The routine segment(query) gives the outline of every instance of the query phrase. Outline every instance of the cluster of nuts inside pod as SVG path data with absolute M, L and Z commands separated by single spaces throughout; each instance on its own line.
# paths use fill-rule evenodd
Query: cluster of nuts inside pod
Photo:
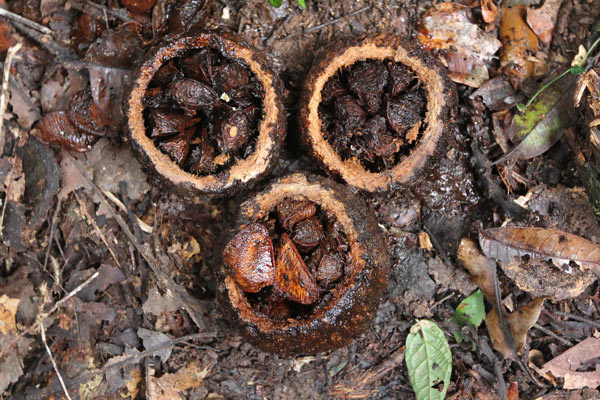
M 364 329 L 373 316 L 386 281 L 389 264 L 386 242 L 383 234 L 362 200 L 346 188 L 327 179 L 296 174 L 276 181 L 263 191 L 242 205 L 239 222 L 233 236 L 226 245 L 222 254 L 222 281 L 219 289 L 221 302 L 231 318 L 238 323 L 248 340 L 265 350 L 285 355 L 312 353 L 338 347 L 347 343 Z
M 332 44 L 313 65 L 306 80 L 300 106 L 300 125 L 304 140 L 311 154 L 325 169 L 354 186 L 369 191 L 383 191 L 389 189 L 390 184 L 409 182 L 425 169 L 428 163 L 444 150 L 445 138 L 450 111 L 456 102 L 456 91 L 440 64 L 427 53 L 406 43 L 397 36 L 382 34 L 374 37 L 368 37 L 358 42 L 340 42 Z
M 206 195 L 224 195 L 252 184 L 269 172 L 277 159 L 285 136 L 285 114 L 282 102 L 282 85 L 279 79 L 268 67 L 265 59 L 255 50 L 234 35 L 223 33 L 205 33 L 190 37 L 184 37 L 160 46 L 138 68 L 129 99 L 128 121 L 132 144 L 143 164 L 152 169 L 165 181 L 184 193 L 193 192 Z

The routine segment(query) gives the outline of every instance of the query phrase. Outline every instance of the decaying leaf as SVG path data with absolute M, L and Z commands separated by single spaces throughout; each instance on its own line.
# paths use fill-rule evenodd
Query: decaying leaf
M 498 16 L 498 8 L 494 1 L 495 0 L 481 0 L 481 11 L 482 17 L 485 22 L 489 24 L 494 22 Z
M 552 229 L 515 227 L 502 227 L 500 228 L 493 228 L 480 232 L 479 238 L 480 246 L 487 256 L 503 262 L 509 262 L 516 258 L 527 256 L 538 259 L 551 260 L 556 266 L 560 267 L 564 264 L 568 265 L 571 261 L 577 263 L 581 268 L 590 270 L 600 275 L 600 246 L 579 236 Z
M 469 272 L 471 275 L 471 280 L 478 285 L 486 297 L 492 304 L 495 303 L 494 275 L 496 266 L 494 262 L 487 257 L 478 249 L 476 243 L 467 238 L 463 238 L 460 243 L 457 253 L 458 259 Z
M 547 46 L 549 46 L 552 38 L 552 33 L 557 20 L 558 12 L 563 1 L 564 0 L 546 0 L 540 8 L 533 8 L 531 7 L 527 8 L 527 22 L 529 26 L 537 35 L 540 40 Z
M 512 334 L 512 338 L 507 335 L 505 330 L 502 329 L 497 310 L 494 308 L 486 315 L 486 325 L 494 349 L 507 358 L 513 358 L 515 349 L 519 353 L 523 348 L 526 341 L 528 331 L 536 322 L 543 307 L 544 298 L 539 298 L 532 301 L 521 308 L 510 314 L 506 318 L 506 323 Z
M 482 84 L 489 76 L 487 69 L 486 62 L 490 61 L 501 46 L 500 42 L 494 35 L 485 32 L 472 22 L 473 18 L 469 7 L 456 3 L 440 3 L 427 10 L 420 23 L 418 39 L 424 47 L 431 49 L 446 50 L 445 61 L 448 68 L 449 76 L 454 81 L 476 87 Z
M 533 77 L 534 64 L 531 60 L 531 56 L 536 55 L 538 48 L 538 40 L 536 35 L 526 23 L 527 6 L 523 5 L 517 5 L 513 7 L 502 7 L 501 14 L 501 21 L 499 31 L 499 36 L 502 43 L 502 47 L 500 53 L 500 61 L 502 72 L 509 77 L 516 87 L 524 80 Z
M 498 262 L 505 275 L 513 281 L 518 288 L 528 293 L 533 297 L 545 297 L 557 301 L 565 299 L 577 297 L 582 293 L 592 284 L 598 279 L 592 271 L 569 267 L 569 274 L 562 269 L 555 266 L 552 262 L 538 259 L 531 259 L 527 260 L 519 259 L 514 259 L 510 262 Z
M 20 299 L 16 298 L 11 298 L 6 295 L 2 295 L 0 298 L 0 333 L 7 334 L 12 332 L 16 332 L 16 321 L 15 317 Z
M 600 387 L 600 363 L 597 361 L 600 357 L 600 339 L 591 337 L 584 340 L 555 358 L 543 365 L 539 372 L 542 374 L 551 374 L 555 377 L 559 377 L 564 378 L 563 389 L 578 389 L 587 387 L 593 389 Z M 584 366 L 594 364 L 595 366 L 594 370 L 589 369 Z
M 204 367 L 197 361 L 192 361 L 186 366 L 173 373 L 164 374 L 158 378 L 150 376 L 148 392 L 149 398 L 157 400 L 170 400 L 185 399 L 181 392 L 190 389 L 202 387 L 203 380 L 209 373 L 212 367 L 212 363 Z
M 575 76 L 569 74 L 543 91 L 535 101 L 523 112 L 515 115 L 509 129 L 509 137 L 518 144 L 510 151 L 493 163 L 495 164 L 513 159 L 529 159 L 542 154 L 555 144 L 562 136 L 565 127 L 569 126 L 575 116 L 572 95 L 576 80 Z
M 494 262 L 482 254 L 474 242 L 467 238 L 463 238 L 458 248 L 458 257 L 461 262 L 470 272 L 473 280 L 480 288 L 492 306 L 492 310 L 486 315 L 486 325 L 494 348 L 505 357 L 518 360 L 517 352 L 521 350 L 525 342 L 528 330 L 538 319 L 544 298 L 536 299 L 519 310 L 505 317 L 504 310 L 500 303 L 500 296 L 496 274 L 496 266 Z

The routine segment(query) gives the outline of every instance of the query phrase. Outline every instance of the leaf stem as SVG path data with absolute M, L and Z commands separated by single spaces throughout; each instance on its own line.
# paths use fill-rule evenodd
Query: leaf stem
M 586 52 L 581 61 L 577 64 L 564 71 L 559 75 L 544 85 L 530 98 L 528 102 L 524 105 L 519 104 L 517 107 L 520 111 L 526 110 L 539 95 L 545 90 L 557 81 L 562 78 L 569 73 L 578 74 L 582 72 L 582 68 L 588 57 L 594 49 L 600 42 L 600 37 L 598 37 Z

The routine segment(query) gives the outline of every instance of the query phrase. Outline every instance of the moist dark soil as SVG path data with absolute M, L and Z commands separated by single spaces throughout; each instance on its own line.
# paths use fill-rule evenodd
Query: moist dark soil
M 55 138 L 70 130 L 75 118 L 62 110 L 70 108 L 42 92 L 42 107 L 38 98 L 43 78 L 58 70 L 59 91 L 85 102 L 93 92 L 79 80 L 98 77 L 114 79 L 116 73 L 125 87 L 131 76 L 105 66 L 133 64 L 133 59 L 116 60 L 107 54 L 86 60 L 89 73 L 73 60 L 89 52 L 93 41 L 128 20 L 127 14 L 111 11 L 105 24 L 102 10 L 84 1 L 72 1 L 67 11 L 61 1 L 9 1 L 11 10 L 39 23 L 48 23 L 59 38 L 71 41 L 71 27 L 78 27 L 70 49 L 52 52 L 25 38 L 21 57 L 13 61 L 14 75 L 35 101 L 30 112 L 25 99 L 18 110 L 13 103 L 0 170 L 3 183 L 17 170 L 24 176 L 21 196 L 3 198 L 3 234 L 0 249 L 0 294 L 21 300 L 15 317 L 20 335 L 0 335 L 3 362 L 14 375 L 1 398 L 64 398 L 56 367 L 73 398 L 158 398 L 231 399 L 414 398 L 401 352 L 410 327 L 419 318 L 433 319 L 447 334 L 453 356 L 453 371 L 447 399 L 496 399 L 501 385 L 516 385 L 521 399 L 597 399 L 597 390 L 565 390 L 545 382 L 539 387 L 518 364 L 493 353 L 485 325 L 468 333 L 470 339 L 458 344 L 450 333 L 450 318 L 459 302 L 476 289 L 455 257 L 460 238 L 475 233 L 478 226 L 499 225 L 512 215 L 488 197 L 473 165 L 473 142 L 490 154 L 497 152 L 490 113 L 480 99 L 468 100 L 474 89 L 458 84 L 459 101 L 446 153 L 430 171 L 411 185 L 395 187 L 388 194 L 361 194 L 387 234 L 393 262 L 387 290 L 371 327 L 348 346 L 331 352 L 288 359 L 262 352 L 244 341 L 215 303 L 215 275 L 225 233 L 231 231 L 239 205 L 252 195 L 246 191 L 222 200 L 180 197 L 165 190 L 141 169 L 123 139 L 105 134 L 123 122 L 119 112 L 94 119 L 94 140 L 79 135 L 66 143 Z M 150 38 L 189 28 L 218 29 L 235 32 L 264 52 L 286 86 L 289 121 L 285 149 L 273 173 L 253 190 L 260 190 L 270 179 L 301 170 L 323 175 L 299 145 L 296 117 L 299 92 L 316 53 L 333 40 L 386 31 L 414 41 L 419 17 L 436 2 L 411 0 L 405 2 L 308 0 L 306 10 L 291 0 L 276 9 L 265 0 L 188 1 L 191 9 L 201 8 L 201 13 L 179 10 L 176 20 L 168 19 L 171 1 L 157 1 L 159 24 L 149 24 L 150 13 L 141 19 L 147 27 L 139 44 L 129 51 L 134 59 Z M 600 226 L 586 197 L 567 143 L 563 139 L 544 155 L 518 164 L 523 180 L 508 194 L 513 200 L 531 190 L 559 192 L 539 210 L 540 217 L 525 222 L 550 225 L 600 241 Z M 526 352 L 549 360 L 596 332 L 600 313 L 600 290 L 597 280 L 575 299 L 547 302 L 536 326 L 529 331 Z M 238 115 L 210 79 L 184 74 L 178 60 L 176 80 L 155 85 L 162 88 L 180 81 L 198 88 L 198 81 L 211 103 L 216 93 L 220 106 L 191 105 L 180 99 L 175 107 L 169 100 L 168 111 L 184 116 L 183 133 L 193 128 L 187 157 L 181 157 L 166 145 L 182 132 L 159 142 L 166 153 L 196 174 L 210 173 L 212 167 L 199 167 L 205 150 L 219 156 L 244 157 L 243 146 L 228 150 L 221 142 L 206 138 L 194 118 L 210 120 L 211 137 L 219 137 L 219 121 Z M 586 43 L 600 15 L 599 1 L 575 0 L 563 2 L 550 47 L 545 51 L 550 69 L 567 67 L 581 43 Z M 195 382 L 179 393 L 162 391 L 156 382 L 191 366 Z M 89 153 L 70 156 L 65 150 L 40 144 L 30 134 L 31 127 L 45 131 L 44 122 L 34 124 L 42 113 L 53 118 L 48 124 L 53 143 Z M 503 301 L 514 308 L 532 299 L 499 271 Z M 256 120 L 246 108 L 260 106 L 261 96 L 249 89 L 250 95 L 238 100 L 248 121 L 246 144 L 251 144 Z M 344 143 L 338 151 L 358 158 L 374 171 L 387 168 L 385 156 L 352 153 Z M 396 100 L 423 96 L 418 85 L 409 84 Z M 148 121 L 159 127 L 153 112 L 164 105 L 148 102 Z M 217 64 L 227 68 L 246 68 L 235 60 L 221 59 Z M 51 361 L 40 334 L 41 321 L 53 357 Z M 53 305 L 85 283 L 84 287 L 52 311 Z M 386 135 L 397 137 L 393 125 L 385 116 Z M 69 61 L 72 67 L 56 66 L 57 56 Z M 83 172 L 102 188 L 102 193 L 81 176 Z M 21 171 L 10 161 L 15 154 L 22 163 Z M 396 162 L 404 151 L 402 146 L 388 162 Z M 108 191 L 119 201 L 100 201 Z M 575 123 L 576 134 L 583 135 L 583 122 Z M 120 8 L 118 0 L 107 0 L 109 7 Z M 145 7 L 145 1 L 121 1 Z M 490 70 L 491 78 L 498 75 L 495 64 Z M 0 381 L 9 379 L 1 367 Z M 112 96 L 99 96 L 109 105 Z M 424 231 L 432 244 L 423 243 Z M 52 310 L 44 320 L 38 316 Z

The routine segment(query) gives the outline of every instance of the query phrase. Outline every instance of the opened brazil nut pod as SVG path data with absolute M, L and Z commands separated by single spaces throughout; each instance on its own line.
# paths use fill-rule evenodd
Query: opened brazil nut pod
M 311 156 L 331 174 L 358 188 L 371 192 L 387 190 L 396 183 L 406 184 L 416 177 L 444 151 L 450 111 L 455 106 L 456 92 L 443 67 L 428 53 L 396 36 L 387 33 L 362 39 L 335 42 L 323 50 L 315 61 L 306 79 L 301 99 L 299 119 L 302 136 Z
M 241 205 L 238 221 L 225 246 L 219 268 L 218 298 L 226 316 L 241 332 L 246 339 L 263 350 L 285 356 L 315 353 L 337 348 L 347 344 L 370 324 L 387 283 L 390 262 L 386 238 L 363 200 L 345 186 L 323 177 L 294 174 L 279 179 Z
M 201 33 L 194 36 L 178 38 L 156 46 L 136 70 L 128 99 L 127 112 L 130 139 L 136 154 L 146 168 L 153 170 L 163 183 L 180 193 L 219 196 L 229 194 L 239 189 L 249 187 L 272 169 L 277 158 L 285 136 L 286 116 L 282 101 L 282 83 L 268 66 L 265 58 L 237 36 L 226 33 Z

